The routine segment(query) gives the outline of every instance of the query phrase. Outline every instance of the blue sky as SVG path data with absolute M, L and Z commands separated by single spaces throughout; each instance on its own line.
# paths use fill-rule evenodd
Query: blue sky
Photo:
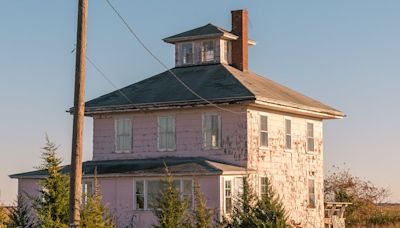
M 230 10 L 248 8 L 250 20 L 249 30 L 250 37 L 257 40 L 257 45 L 250 48 L 249 61 L 251 70 L 306 94 L 343 111 L 348 115 L 344 120 L 325 121 L 325 171 L 332 166 L 345 164 L 356 175 L 367 178 L 377 184 L 391 189 L 393 201 L 400 202 L 400 153 L 398 144 L 400 124 L 400 63 L 400 1 L 341 0 L 329 1 L 202 1 L 147 1 L 112 0 L 114 4 L 150 48 L 169 66 L 174 66 L 174 46 L 161 42 L 163 38 L 210 22 L 230 30 Z M 76 32 L 76 1 L 32 0 L 9 1 L 3 1 L 0 10 L 0 180 L 1 201 L 9 203 L 15 198 L 17 181 L 8 179 L 9 174 L 30 170 L 40 163 L 40 153 L 46 132 L 60 147 L 59 151 L 66 164 L 70 159 L 72 117 L 64 111 L 72 106 L 75 55 L 70 52 L 74 47 Z M 132 38 L 114 15 L 104 0 L 89 0 L 88 54 L 120 88 L 163 71 L 162 67 L 155 62 Z M 99 96 L 114 89 L 88 64 L 87 73 L 86 100 Z M 84 160 L 90 159 L 92 151 L 92 119 L 86 118 L 85 129 Z

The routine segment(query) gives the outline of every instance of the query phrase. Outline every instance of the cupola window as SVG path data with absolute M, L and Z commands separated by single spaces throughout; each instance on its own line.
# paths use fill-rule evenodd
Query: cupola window
M 183 55 L 182 64 L 193 64 L 193 43 L 185 43 L 183 44 L 182 45 L 182 51 Z
M 202 58 L 202 62 L 210 62 L 214 61 L 215 55 L 214 41 L 212 40 L 208 41 L 204 41 L 202 44 L 202 52 L 201 54 Z

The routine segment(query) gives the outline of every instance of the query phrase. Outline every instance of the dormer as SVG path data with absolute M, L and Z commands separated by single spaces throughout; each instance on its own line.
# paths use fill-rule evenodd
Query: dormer
M 254 45 L 255 41 L 248 39 L 247 20 L 247 10 L 237 10 L 232 12 L 232 32 L 211 24 L 200 27 L 175 35 L 163 39 L 164 41 L 175 45 L 175 67 L 218 63 L 231 65 L 243 71 L 247 70 L 248 66 L 248 58 L 247 49 L 248 45 Z

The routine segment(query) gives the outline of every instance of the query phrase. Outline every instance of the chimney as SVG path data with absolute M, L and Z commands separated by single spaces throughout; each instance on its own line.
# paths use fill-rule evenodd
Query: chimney
M 246 8 L 242 10 L 237 10 L 231 11 L 232 19 L 232 33 L 239 36 L 238 40 L 232 42 L 232 65 L 238 69 L 242 71 L 248 71 L 248 12 Z

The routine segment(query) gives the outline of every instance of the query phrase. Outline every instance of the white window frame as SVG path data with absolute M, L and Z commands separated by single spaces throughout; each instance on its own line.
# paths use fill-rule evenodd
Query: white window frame
M 306 121 L 306 148 L 307 152 L 313 153 L 314 151 L 315 153 L 315 123 L 310 121 Z M 309 131 L 308 127 L 311 123 L 312 127 L 312 137 L 309 137 Z M 310 150 L 310 142 L 309 142 L 312 138 L 312 150 Z
M 175 151 L 176 149 L 176 120 L 174 115 L 166 115 L 164 116 L 158 116 L 157 125 L 157 147 L 158 151 Z M 161 130 L 160 132 L 161 127 L 160 120 L 162 118 L 171 118 L 172 122 L 173 146 L 170 148 L 168 148 L 168 141 L 165 148 L 161 148 L 160 142 L 161 138 Z M 167 133 L 168 135 L 168 132 Z
M 114 129 L 115 133 L 114 142 L 115 146 L 114 144 L 115 152 L 118 153 L 128 153 L 132 151 L 133 143 L 133 123 L 132 119 L 128 118 L 119 118 L 114 120 Z M 130 125 L 129 138 L 130 136 L 130 148 L 128 149 L 119 149 L 118 140 L 119 135 L 118 134 L 118 122 L 120 121 L 129 121 Z
M 224 214 L 228 215 L 232 213 L 233 206 L 234 202 L 233 196 L 234 190 L 234 182 L 233 178 L 230 178 L 224 177 L 223 182 L 223 202 L 224 200 L 223 206 L 223 210 Z M 231 203 L 231 211 L 228 212 L 227 209 L 227 195 L 226 182 L 230 181 L 230 196 L 229 196 Z
M 93 196 L 95 192 L 94 180 L 92 179 L 82 179 L 81 186 L 81 192 L 82 200 L 82 204 L 86 204 L 88 200 L 88 197 Z M 89 193 L 86 192 L 87 188 L 86 189 L 87 184 L 90 184 L 91 186 L 91 192 Z
M 293 150 L 293 132 L 292 125 L 293 127 L 292 121 L 293 123 L 292 118 L 286 117 L 284 119 L 284 145 L 285 151 L 290 152 Z M 290 133 L 289 135 L 287 131 L 286 132 L 287 128 L 286 121 L 290 121 Z M 287 147 L 287 136 L 290 136 L 290 148 Z
M 204 150 L 215 149 L 219 149 L 221 148 L 222 130 L 221 116 L 220 113 L 210 112 L 206 113 L 203 113 L 202 118 L 202 140 L 203 138 L 202 145 L 204 146 L 202 146 Z M 212 140 L 210 140 L 210 145 L 206 145 L 207 140 L 206 139 L 206 128 L 205 124 L 206 124 L 205 120 L 207 116 L 217 116 L 218 123 L 217 136 L 218 136 L 217 141 L 217 145 L 213 146 L 212 144 Z
M 186 42 L 181 44 L 182 61 L 182 65 L 190 65 L 194 64 L 194 46 L 193 42 Z M 191 62 L 185 62 L 185 53 L 184 49 L 185 45 L 191 45 L 192 53 Z
M 307 182 L 307 208 L 311 209 L 315 209 L 317 205 L 316 189 L 315 178 L 311 176 L 309 176 Z M 310 199 L 311 199 L 310 190 L 310 181 L 314 182 L 313 183 L 313 193 L 314 205 L 312 205 Z
M 216 47 L 215 40 L 205 40 L 201 42 L 201 62 L 204 63 L 210 63 L 215 61 L 216 57 Z M 213 53 L 212 59 L 207 59 L 208 55 L 207 50 L 205 50 L 205 43 L 212 43 L 213 47 L 212 51 Z
M 145 211 L 154 210 L 148 204 L 148 182 L 151 181 L 165 181 L 164 179 L 152 178 L 135 178 L 133 182 L 133 206 L 134 210 L 139 211 Z M 174 181 L 178 180 L 180 182 L 179 185 L 180 197 L 184 197 L 183 191 L 184 189 L 184 181 L 190 180 L 191 182 L 191 209 L 194 209 L 194 182 L 192 178 L 188 178 L 182 177 L 184 178 L 174 178 Z M 143 182 L 144 202 L 144 206 L 142 209 L 138 209 L 137 206 L 136 184 L 138 182 Z
M 259 147 L 265 149 L 267 149 L 269 146 L 269 115 L 262 113 L 260 113 L 259 116 Z M 262 130 L 262 117 L 265 117 L 267 120 L 267 130 Z M 266 133 L 267 137 L 267 145 L 262 145 L 262 134 L 265 133 Z

